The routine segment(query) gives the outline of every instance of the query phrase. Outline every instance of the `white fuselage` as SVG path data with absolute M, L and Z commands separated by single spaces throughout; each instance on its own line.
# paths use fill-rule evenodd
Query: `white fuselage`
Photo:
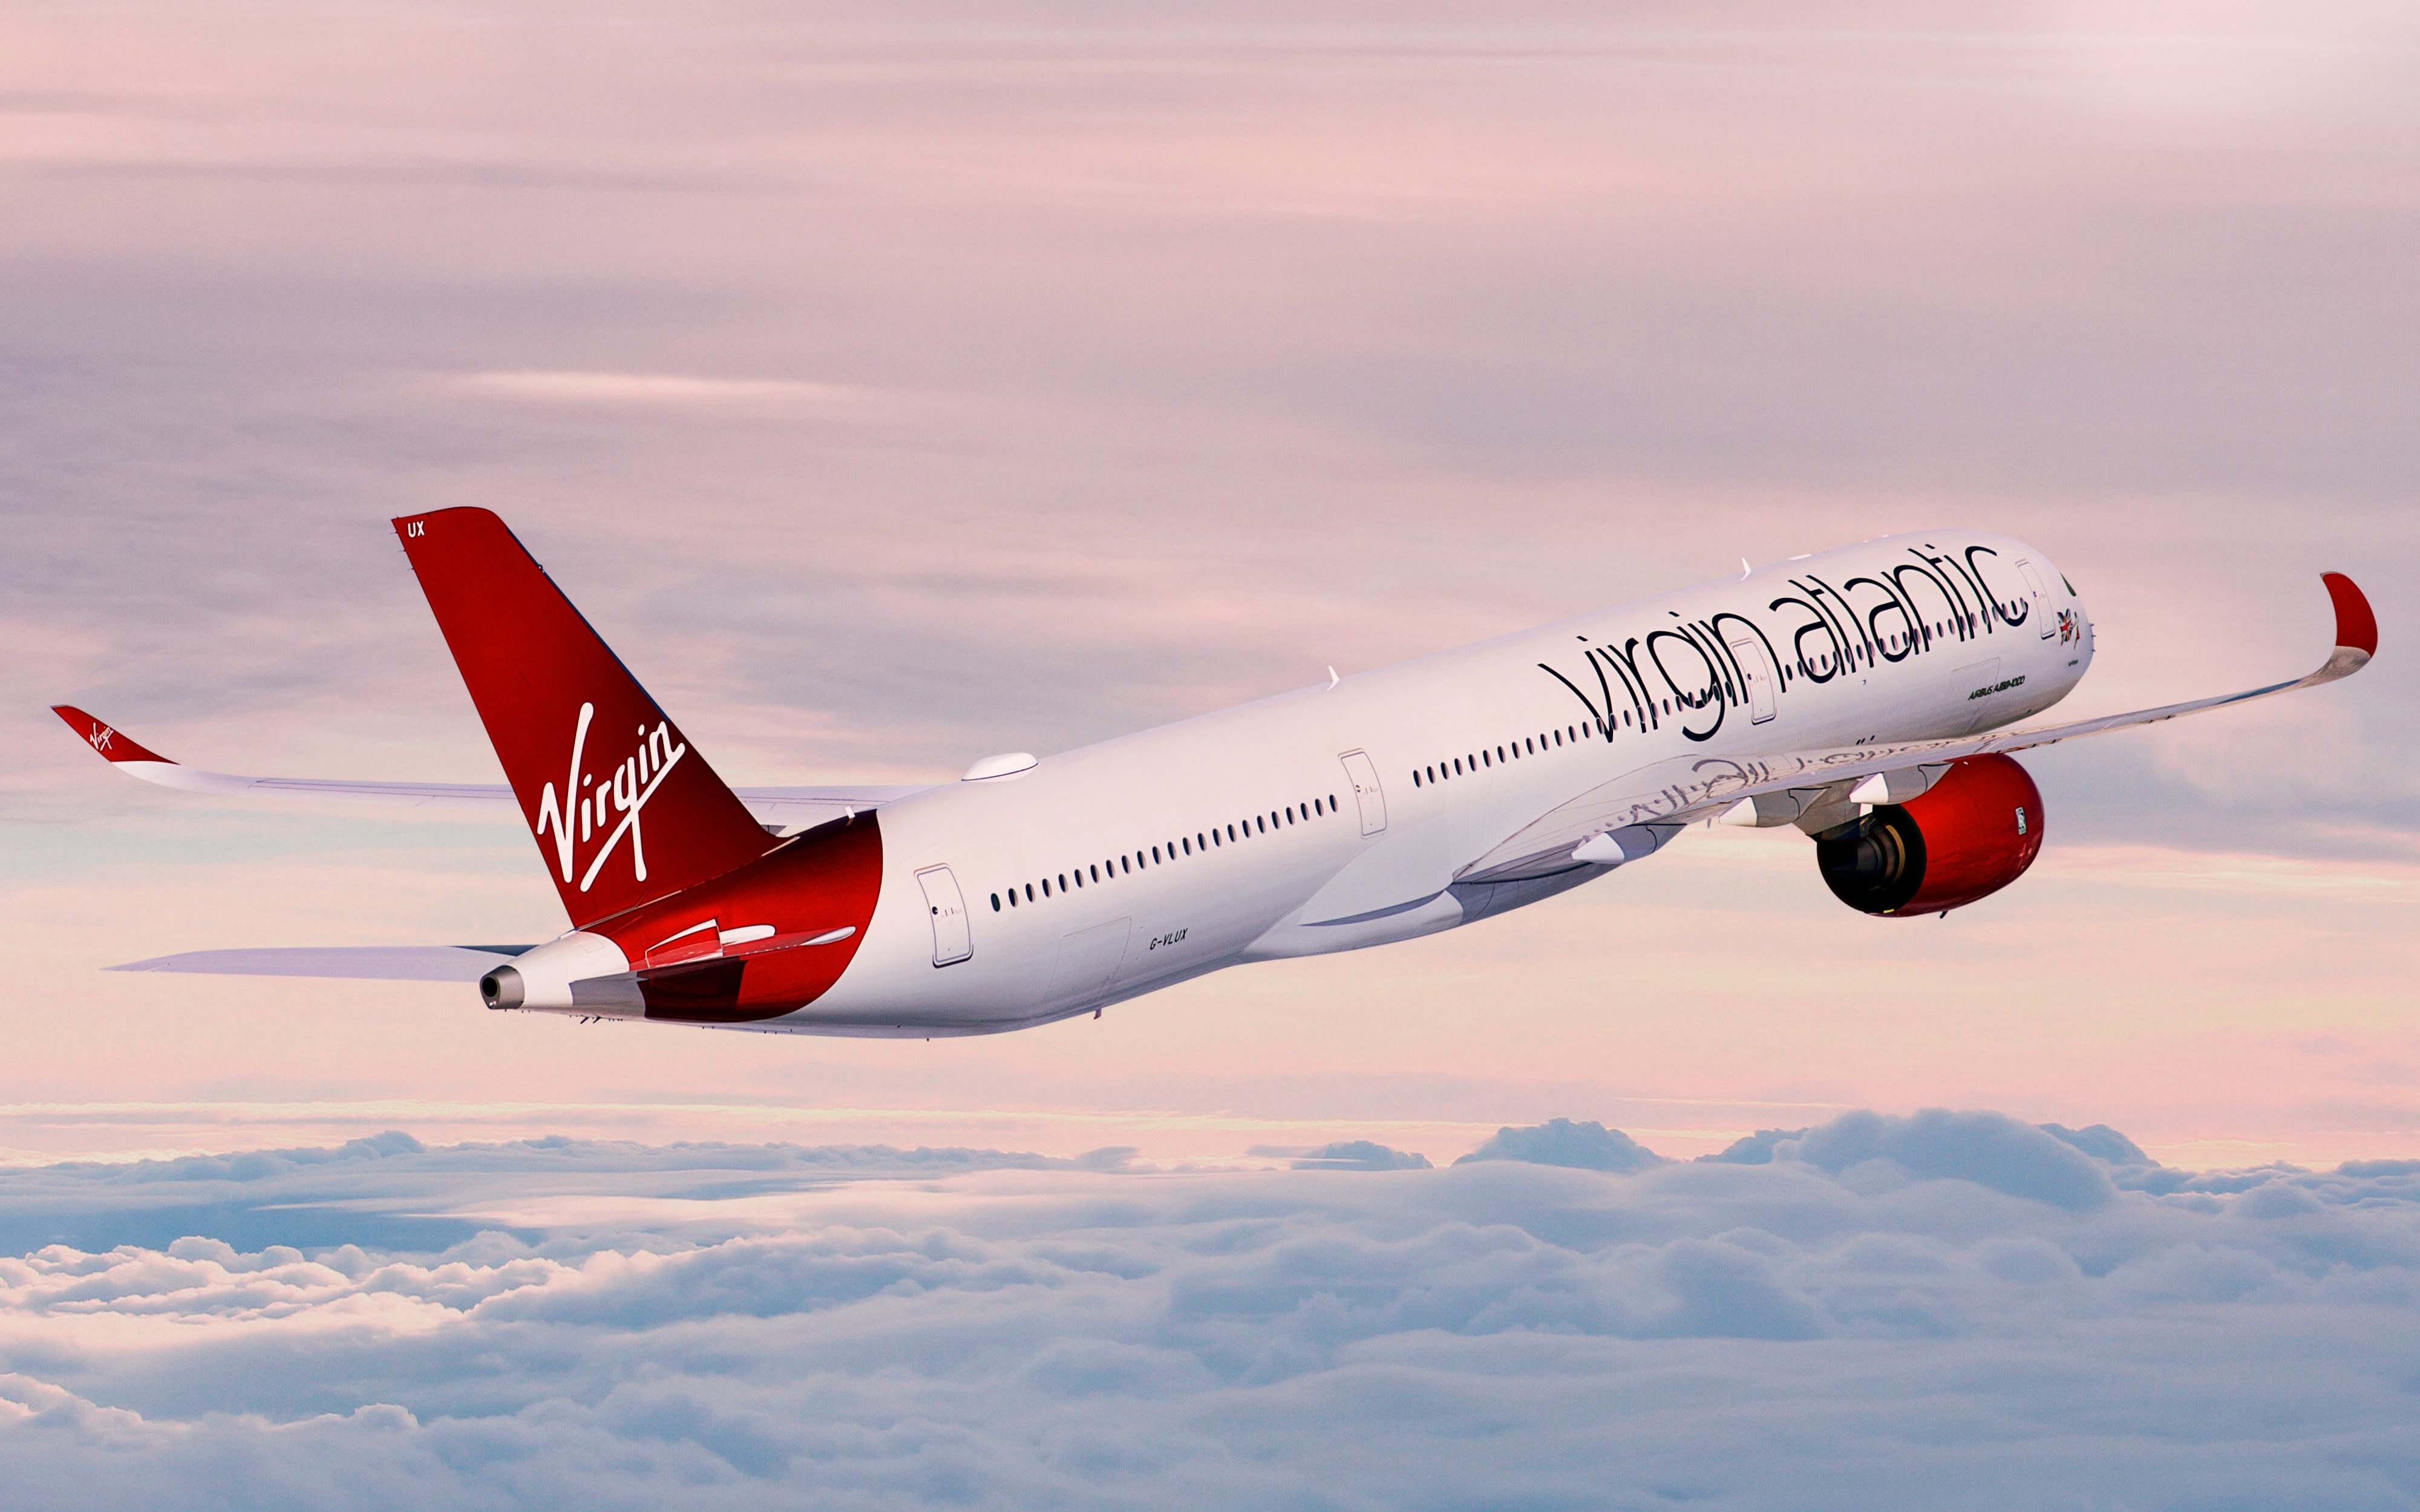
M 1567 854 L 1524 855 L 1517 838 L 1543 816 L 1641 769 L 1676 757 L 1767 755 L 1965 733 L 2030 717 L 2066 696 L 2090 664 L 2090 625 L 2055 566 L 2040 552 L 2005 536 L 1940 532 L 1879 539 L 1051 756 L 1018 773 L 940 787 L 881 809 L 883 889 L 860 950 L 834 988 L 804 1011 L 752 1028 L 877 1034 L 985 1032 L 1066 1015 L 1241 962 L 1349 949 L 1434 933 L 1544 897 L 1604 873 Z M 939 966 L 928 874 L 944 866 L 964 898 L 969 954 Z

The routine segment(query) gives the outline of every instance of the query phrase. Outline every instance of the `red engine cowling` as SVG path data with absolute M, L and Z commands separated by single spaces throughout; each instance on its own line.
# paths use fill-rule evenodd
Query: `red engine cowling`
M 1991 754 L 1957 761 L 1929 791 L 1904 805 L 1879 806 L 1856 824 L 1818 839 L 1818 866 L 1834 894 L 1851 906 L 1870 915 L 1913 916 L 1940 913 L 1978 901 L 2013 882 L 2032 865 L 2043 840 L 2042 804 L 2039 791 L 2026 770 L 2008 755 Z

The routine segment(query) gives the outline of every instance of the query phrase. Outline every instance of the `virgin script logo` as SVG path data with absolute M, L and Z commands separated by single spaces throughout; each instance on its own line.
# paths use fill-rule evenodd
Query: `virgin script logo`
M 542 840 L 552 832 L 563 884 L 571 884 L 580 849 L 603 833 L 579 879 L 580 891 L 588 891 L 603 864 L 626 835 L 629 838 L 635 881 L 647 880 L 641 814 L 670 771 L 688 751 L 685 743 L 675 744 L 666 722 L 659 718 L 653 730 L 639 727 L 637 750 L 619 764 L 603 782 L 582 769 L 585 743 L 595 712 L 593 703 L 583 702 L 579 712 L 562 795 L 551 781 L 542 791 L 535 834 Z

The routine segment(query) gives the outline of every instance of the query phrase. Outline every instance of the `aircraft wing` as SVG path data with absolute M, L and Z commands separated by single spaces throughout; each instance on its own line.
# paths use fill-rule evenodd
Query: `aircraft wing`
M 1651 764 L 1571 800 L 1530 824 L 1456 873 L 1456 882 L 1488 882 L 1547 874 L 1587 862 L 1618 864 L 1651 853 L 1683 826 L 1730 810 L 1746 799 L 1776 798 L 1776 811 L 1797 816 L 1836 805 L 1843 820 L 1856 816 L 1851 791 L 1872 776 L 1938 765 L 1986 753 L 2017 751 L 2223 707 L 2338 680 L 2361 670 L 2376 655 L 2377 628 L 2374 611 L 2358 587 L 2342 573 L 2321 575 L 2336 613 L 2335 647 L 2321 667 L 2305 676 L 2234 693 L 2074 722 L 1968 736 L 1753 756 L 1683 756 Z
M 493 946 L 405 946 L 211 949 L 159 957 L 104 968 L 115 971 L 366 980 L 475 982 L 489 970 L 535 947 L 524 945 Z
M 455 809 L 520 817 L 519 804 L 506 785 L 365 781 L 245 776 L 201 770 L 163 758 L 96 717 L 71 705 L 56 705 L 53 712 L 120 773 L 163 787 L 190 793 L 413 808 Z M 788 832 L 892 803 L 925 789 L 914 786 L 859 785 L 853 786 L 736 789 L 736 795 L 757 819 L 779 832 Z

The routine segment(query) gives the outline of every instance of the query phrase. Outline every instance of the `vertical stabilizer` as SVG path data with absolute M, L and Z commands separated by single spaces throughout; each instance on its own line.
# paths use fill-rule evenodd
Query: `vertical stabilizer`
M 584 926 L 754 861 L 772 844 L 768 835 L 497 517 L 485 509 L 454 508 L 393 521 L 574 925 Z

